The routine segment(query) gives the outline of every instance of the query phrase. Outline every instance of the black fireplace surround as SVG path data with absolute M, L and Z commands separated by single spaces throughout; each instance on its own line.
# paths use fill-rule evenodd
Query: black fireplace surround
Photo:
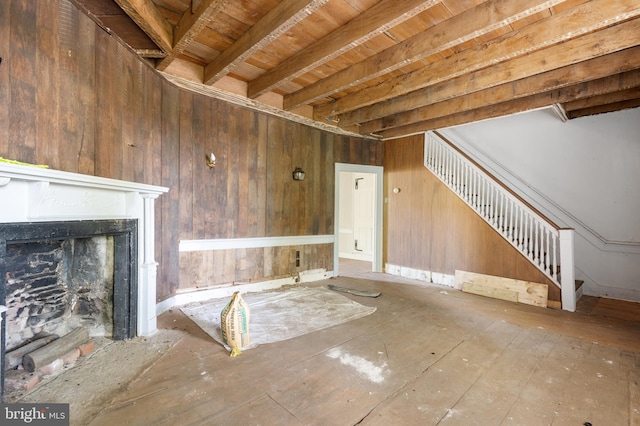
M 0 223 L 0 305 L 6 305 L 6 267 L 7 245 L 14 244 L 53 240 L 62 240 L 76 238 L 88 238 L 100 236 L 113 236 L 114 255 L 113 322 L 113 340 L 122 340 L 135 337 L 137 325 L 138 255 L 137 230 L 138 224 L 136 219 L 116 219 L 114 220 L 89 220 L 71 221 Z M 6 332 L 6 313 L 2 313 L 3 318 L 0 345 L 1 375 L 0 382 L 0 400 L 4 401 L 4 383 Z

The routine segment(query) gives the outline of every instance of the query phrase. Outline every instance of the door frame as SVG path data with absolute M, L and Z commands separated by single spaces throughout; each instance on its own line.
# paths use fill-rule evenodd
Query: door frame
M 372 272 L 382 272 L 383 246 L 383 166 L 376 166 L 340 163 L 335 163 L 334 198 L 334 251 L 333 276 L 339 276 L 339 206 L 340 172 L 348 172 L 374 174 L 376 187 L 374 193 L 374 223 Z

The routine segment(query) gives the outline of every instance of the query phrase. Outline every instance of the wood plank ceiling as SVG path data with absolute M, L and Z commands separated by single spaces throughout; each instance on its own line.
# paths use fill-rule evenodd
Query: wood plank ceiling
M 346 132 L 386 139 L 552 105 L 567 119 L 640 106 L 640 0 L 233 0 L 73 0 L 78 6 L 168 77 L 206 92 L 210 86 L 215 93 L 230 93 L 256 105 L 264 105 L 271 111 L 287 111 Z

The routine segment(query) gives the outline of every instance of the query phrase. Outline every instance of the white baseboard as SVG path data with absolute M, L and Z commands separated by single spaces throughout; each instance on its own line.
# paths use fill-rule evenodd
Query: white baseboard
M 372 262 L 373 260 L 373 255 L 372 253 L 366 254 L 350 253 L 346 253 L 340 252 L 339 254 L 339 258 L 343 258 L 352 260 L 365 261 Z
M 453 288 L 455 284 L 455 275 L 449 275 L 423 270 L 416 269 L 387 263 L 385 266 L 385 272 L 389 274 L 406 278 L 442 285 Z
M 156 315 L 159 315 L 177 306 L 185 305 L 190 303 L 207 301 L 207 300 L 231 297 L 235 292 L 239 292 L 243 294 L 248 293 L 261 292 L 267 290 L 272 290 L 287 286 L 323 280 L 333 275 L 324 269 L 314 269 L 316 270 L 302 271 L 294 276 L 271 280 L 241 284 L 232 284 L 232 283 L 211 288 L 183 290 L 176 294 L 156 304 Z

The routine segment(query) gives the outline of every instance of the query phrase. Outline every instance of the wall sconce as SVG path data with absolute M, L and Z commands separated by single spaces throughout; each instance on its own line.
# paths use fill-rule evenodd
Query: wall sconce
M 210 153 L 206 155 L 206 163 L 209 168 L 211 168 L 215 167 L 216 163 L 216 158 L 214 154 L 212 153 Z
M 304 180 L 306 174 L 305 173 L 300 167 L 296 167 L 292 174 L 293 176 L 293 180 L 297 180 L 300 181 Z

